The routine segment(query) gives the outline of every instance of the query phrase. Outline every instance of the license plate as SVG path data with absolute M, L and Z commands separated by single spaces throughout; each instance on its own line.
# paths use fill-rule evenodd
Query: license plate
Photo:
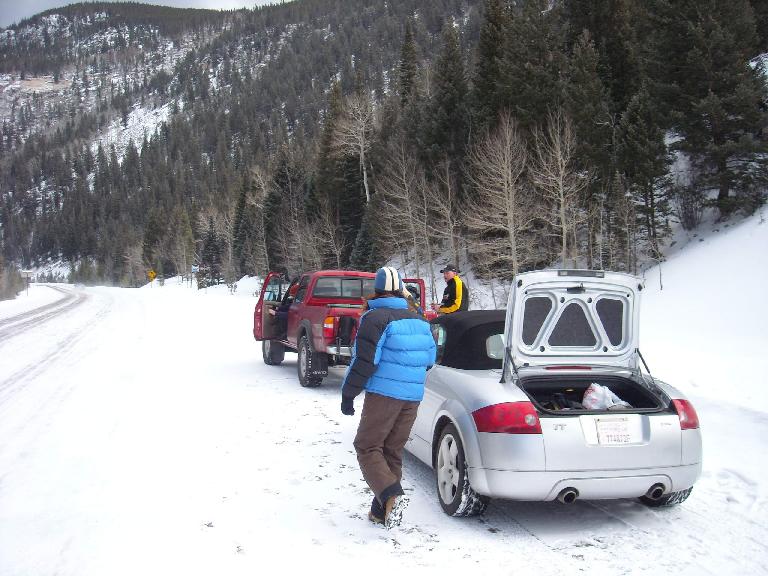
M 635 443 L 640 441 L 640 429 L 627 416 L 621 417 L 597 418 L 596 423 L 598 441 L 600 445 L 622 445 Z

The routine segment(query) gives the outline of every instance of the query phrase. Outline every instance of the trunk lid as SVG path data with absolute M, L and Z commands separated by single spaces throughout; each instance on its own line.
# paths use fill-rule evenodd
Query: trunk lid
M 639 299 L 643 285 L 642 280 L 628 274 L 587 270 L 546 270 L 519 274 L 516 279 L 508 301 L 505 334 L 510 358 L 516 366 L 577 365 L 608 366 L 636 370 L 639 329 Z

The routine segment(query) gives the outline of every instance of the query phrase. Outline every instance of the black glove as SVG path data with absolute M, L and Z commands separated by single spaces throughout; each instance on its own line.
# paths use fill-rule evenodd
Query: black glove
M 350 397 L 342 397 L 341 406 L 341 410 L 342 414 L 346 415 L 351 416 L 355 414 L 354 405 L 353 407 L 354 398 Z

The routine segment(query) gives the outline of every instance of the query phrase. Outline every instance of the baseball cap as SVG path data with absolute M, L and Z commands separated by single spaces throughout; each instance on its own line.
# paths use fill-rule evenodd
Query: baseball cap
M 440 270 L 440 273 L 448 272 L 452 272 L 459 273 L 460 271 L 457 267 L 452 264 L 449 264 L 445 266 L 445 268 Z

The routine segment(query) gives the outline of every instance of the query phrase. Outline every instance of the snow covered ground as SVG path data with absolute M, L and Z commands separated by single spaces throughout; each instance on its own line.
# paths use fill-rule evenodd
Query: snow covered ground
M 768 435 L 768 403 L 765 399 L 768 314 L 760 303 L 765 292 L 768 227 L 756 217 L 686 248 L 663 266 L 663 290 L 659 290 L 658 269 L 646 273 L 641 347 L 653 373 L 685 390 L 698 410 L 704 437 L 704 473 L 687 502 L 668 510 L 650 510 L 634 501 L 557 503 L 493 502 L 483 518 L 446 518 L 436 501 L 431 470 L 406 456 L 403 482 L 412 500 L 402 526 L 389 532 L 370 524 L 365 517 L 370 498 L 351 447 L 358 419 L 339 414 L 339 389 L 343 372 L 335 370 L 319 389 L 302 389 L 296 381 L 295 354 L 278 367 L 265 366 L 251 333 L 254 280 L 240 282 L 235 296 L 222 287 L 199 291 L 172 282 L 136 289 L 86 288 L 33 286 L 28 297 L 0 304 L 0 378 L 0 575 L 240 574 L 309 572 L 322 574 L 379 573 L 564 574 L 768 574 L 768 513 L 765 439 Z M 36 315 L 29 310 L 66 298 Z

